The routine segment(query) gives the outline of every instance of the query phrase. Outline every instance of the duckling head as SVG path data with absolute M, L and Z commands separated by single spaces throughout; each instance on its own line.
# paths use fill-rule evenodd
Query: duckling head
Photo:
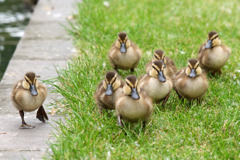
M 37 88 L 38 86 L 38 82 L 36 78 L 36 76 L 34 72 L 27 72 L 24 77 L 24 79 L 22 83 L 23 88 L 29 90 L 32 95 L 33 96 L 37 96 L 38 94 Z
M 215 47 L 216 46 L 221 45 L 221 41 L 217 32 L 216 31 L 212 31 L 208 33 L 207 43 L 205 47 L 206 49 Z
M 126 95 L 130 96 L 135 100 L 141 99 L 140 98 L 139 94 L 140 90 L 140 89 L 138 85 L 138 81 L 136 76 L 132 75 L 128 76 L 127 76 L 125 80 L 125 84 L 124 85 L 123 90 Z
M 112 95 L 114 91 L 120 87 L 121 83 L 119 79 L 117 77 L 117 73 L 113 72 L 114 71 L 110 71 L 106 73 L 104 83 L 104 87 L 106 90 L 105 95 L 110 96 Z
M 156 60 L 158 61 L 154 61 L 152 64 L 152 66 L 149 72 L 149 75 L 152 77 L 158 78 L 160 81 L 160 82 L 164 82 L 162 83 L 166 82 L 165 74 L 164 65 L 162 61 L 160 60 Z
M 186 70 L 187 77 L 188 75 L 190 78 L 194 78 L 198 76 L 199 75 L 201 75 L 202 71 L 199 65 L 199 61 L 196 59 L 190 59 L 188 62 L 188 66 Z
M 130 40 L 128 40 L 127 34 L 124 32 L 120 32 L 118 35 L 118 40 L 116 41 L 116 45 L 119 49 L 120 47 L 120 52 L 122 53 L 126 53 L 127 52 L 127 48 L 129 47 L 131 43 L 130 44 Z
M 162 61 L 162 62 L 164 66 L 164 68 L 166 68 L 165 61 L 166 63 L 164 52 L 163 50 L 155 50 L 154 54 L 153 61 L 159 60 Z

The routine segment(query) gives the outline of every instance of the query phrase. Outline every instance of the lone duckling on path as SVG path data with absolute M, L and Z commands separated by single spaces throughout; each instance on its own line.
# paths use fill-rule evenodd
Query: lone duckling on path
M 188 62 L 188 67 L 182 69 L 173 76 L 173 80 L 174 88 L 180 99 L 181 98 L 185 98 L 190 100 L 193 99 L 198 99 L 200 103 L 201 98 L 204 96 L 204 95 L 208 88 L 208 81 L 206 77 L 206 74 L 203 74 L 201 69 L 199 65 L 199 61 L 196 59 L 190 59 Z
M 141 58 L 141 51 L 138 47 L 138 46 L 128 39 L 127 35 L 125 32 L 121 32 L 118 34 L 118 38 L 116 42 L 115 42 L 110 50 L 108 55 L 112 68 L 116 70 L 117 72 L 117 69 L 127 70 L 130 69 L 132 73 L 133 71 L 134 73 L 134 69 L 138 64 Z
M 12 91 L 12 101 L 14 105 L 18 110 L 22 120 L 22 124 L 19 129 L 30 129 L 35 127 L 30 125 L 29 125 L 25 122 L 24 117 L 24 111 L 26 112 L 30 112 L 36 110 L 38 107 L 37 115 L 36 117 L 41 121 L 45 123 L 45 119 L 49 120 L 48 119 L 48 117 L 42 105 L 47 96 L 47 91 L 46 87 L 41 84 L 41 83 L 37 81 L 35 73 L 31 72 L 29 72 L 25 74 L 24 79 L 17 82 Z
M 142 79 L 140 81 L 140 89 L 145 91 L 155 102 L 159 102 L 163 100 L 165 101 L 162 103 L 163 107 L 166 103 L 169 97 L 172 87 L 173 87 L 172 80 L 165 76 L 165 72 L 164 63 L 160 60 L 158 60 L 153 62 L 151 68 L 148 73 L 144 75 Z
M 168 78 L 172 79 L 173 75 L 177 72 L 177 69 L 173 61 L 174 60 L 169 59 L 171 58 L 166 57 L 164 51 L 160 50 L 155 50 L 153 57 L 153 58 L 146 66 L 146 72 L 148 73 L 152 67 L 152 62 L 156 61 L 157 60 L 163 61 L 162 62 L 164 66 L 165 74 Z
M 124 83 L 118 77 L 117 73 L 111 71 L 106 73 L 105 78 L 99 85 L 97 90 L 94 95 L 97 105 L 99 109 L 100 113 L 102 113 L 102 109 L 114 110 L 115 109 L 115 105 L 116 99 L 122 92 L 122 88 Z
M 117 99 L 116 104 L 116 109 L 117 121 L 119 125 L 123 126 L 122 119 L 126 120 L 130 122 L 136 122 L 141 121 L 143 122 L 143 126 L 144 128 L 147 121 L 148 121 L 153 111 L 153 105 L 152 100 L 145 92 L 140 90 L 136 76 L 132 75 L 126 77 L 125 82 L 123 89 L 122 95 Z
M 198 58 L 200 62 L 200 67 L 205 71 L 211 71 L 213 76 L 216 73 L 221 73 L 221 68 L 225 65 L 229 58 L 231 53 L 231 49 L 226 46 L 222 44 L 218 34 L 216 31 L 212 31 L 208 33 L 207 43 L 202 44 L 198 52 Z

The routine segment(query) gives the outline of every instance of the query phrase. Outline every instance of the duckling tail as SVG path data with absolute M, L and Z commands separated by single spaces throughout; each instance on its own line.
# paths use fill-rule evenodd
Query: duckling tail
M 36 118 L 37 118 L 44 123 L 45 123 L 45 119 L 48 120 L 48 117 L 42 105 L 39 109 L 38 109 Z

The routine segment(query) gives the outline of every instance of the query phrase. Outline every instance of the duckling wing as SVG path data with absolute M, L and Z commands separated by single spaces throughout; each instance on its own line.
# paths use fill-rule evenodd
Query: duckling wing
M 17 93 L 22 89 L 23 89 L 22 85 L 20 84 L 22 84 L 22 80 L 19 81 L 15 84 L 13 88 L 11 97 L 13 102 L 17 105 L 19 105 L 18 101 L 17 103 L 16 97 Z

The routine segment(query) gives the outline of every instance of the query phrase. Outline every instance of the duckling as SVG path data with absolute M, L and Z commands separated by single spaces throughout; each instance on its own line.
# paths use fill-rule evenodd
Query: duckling
M 22 124 L 19 129 L 30 129 L 35 127 L 30 125 L 29 125 L 25 122 L 24 117 L 24 112 L 30 112 L 36 110 L 38 107 L 37 115 L 36 117 L 41 121 L 45 123 L 45 119 L 49 120 L 48 119 L 48 117 L 42 105 L 47 96 L 47 91 L 46 87 L 41 84 L 41 83 L 37 81 L 36 76 L 34 72 L 27 72 L 24 77 L 24 79 L 17 82 L 12 91 L 12 96 L 11 96 L 13 104 L 19 111 L 22 120 Z
M 126 121 L 133 122 L 138 122 L 139 120 L 143 122 L 143 126 L 144 128 L 147 121 L 148 121 L 153 111 L 153 104 L 152 100 L 144 91 L 140 90 L 136 76 L 132 75 L 126 77 L 124 87 L 123 85 L 122 93 L 117 100 L 115 105 L 116 109 L 117 121 L 119 125 L 123 126 L 121 119 L 128 120 Z
M 153 58 L 146 66 L 146 72 L 148 73 L 152 67 L 152 62 L 157 60 L 161 60 L 164 66 L 166 75 L 169 79 L 172 79 L 173 75 L 177 72 L 177 69 L 173 61 L 174 60 L 169 59 L 171 58 L 166 57 L 164 51 L 160 50 L 155 50 Z
M 106 73 L 105 78 L 99 85 L 94 95 L 97 105 L 99 109 L 100 113 L 102 113 L 102 109 L 114 110 L 115 108 L 115 104 L 116 98 L 120 95 L 122 90 L 120 89 L 122 88 L 124 83 L 118 77 L 117 73 L 116 73 L 112 71 Z
M 221 73 L 221 68 L 225 65 L 229 58 L 231 53 L 231 49 L 226 46 L 222 44 L 218 34 L 216 31 L 212 31 L 208 33 L 207 43 L 202 44 L 198 52 L 198 58 L 200 62 L 200 67 L 205 71 L 212 71 L 212 75 L 214 75 L 216 73 Z
M 172 88 L 173 86 L 171 79 L 165 76 L 165 70 L 163 61 L 159 60 L 152 62 L 152 66 L 147 74 L 146 73 L 140 81 L 140 89 L 144 90 L 155 102 L 159 102 L 163 100 L 164 100 L 163 104 L 162 105 L 164 106 L 168 99 Z
M 141 54 L 141 50 L 138 47 L 138 46 L 128 39 L 127 35 L 125 32 L 121 32 L 118 34 L 118 38 L 117 40 L 113 45 L 109 52 L 108 56 L 112 67 L 113 68 L 117 71 L 117 69 L 121 69 L 126 70 L 130 69 L 132 73 L 133 71 L 134 73 L 134 69 L 138 64 L 141 58 L 142 52 Z
M 188 67 L 182 69 L 173 76 L 173 80 L 174 88 L 179 97 L 179 98 L 196 99 L 200 102 L 200 101 L 204 95 L 208 88 L 208 81 L 205 74 L 202 73 L 202 70 L 199 65 L 199 61 L 196 59 L 190 59 L 188 62 Z

